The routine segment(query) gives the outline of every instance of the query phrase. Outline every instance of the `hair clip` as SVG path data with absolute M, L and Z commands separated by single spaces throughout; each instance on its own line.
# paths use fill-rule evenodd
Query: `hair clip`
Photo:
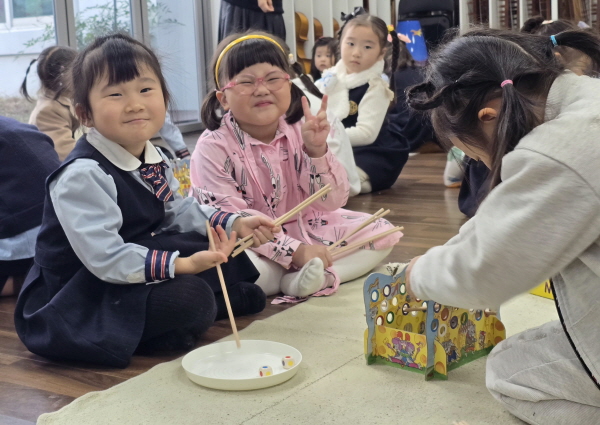
M 551 34 L 550 39 L 552 42 L 554 47 L 558 46 L 558 45 L 555 35 L 552 35 Z
M 289 53 L 288 56 L 288 62 L 290 66 L 294 65 L 296 62 L 296 60 L 293 54 L 291 53 Z
M 359 6 L 355 7 L 352 13 L 346 14 L 343 12 L 341 12 L 341 20 L 345 22 L 347 22 L 355 18 L 359 15 L 367 13 L 365 9 L 362 7 L 357 7 Z

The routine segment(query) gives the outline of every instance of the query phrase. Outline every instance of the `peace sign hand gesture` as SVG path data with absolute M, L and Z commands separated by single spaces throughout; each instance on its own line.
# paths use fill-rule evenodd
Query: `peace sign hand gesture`
M 306 97 L 302 97 L 302 105 L 304 113 L 305 121 L 302 125 L 301 132 L 307 154 L 312 158 L 319 158 L 325 155 L 327 151 L 327 137 L 330 131 L 330 127 L 326 114 L 328 99 L 327 95 L 323 95 L 321 107 L 316 116 L 312 114 Z

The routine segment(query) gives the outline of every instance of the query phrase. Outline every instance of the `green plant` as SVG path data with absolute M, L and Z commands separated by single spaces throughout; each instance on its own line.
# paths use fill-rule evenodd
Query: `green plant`
M 112 4 L 108 3 L 100 5 L 90 6 L 78 12 L 75 18 L 76 26 L 76 33 L 77 45 L 80 50 L 93 41 L 96 37 L 107 34 L 117 32 L 130 32 L 131 19 L 130 12 L 129 0 L 115 0 Z M 154 3 L 148 2 L 148 16 L 151 29 L 169 25 L 184 25 L 175 19 L 167 18 L 172 12 L 165 3 L 158 2 Z M 55 30 L 53 24 L 45 24 L 43 33 L 39 37 L 33 38 L 24 43 L 25 48 L 31 47 L 39 43 L 49 41 L 55 39 Z

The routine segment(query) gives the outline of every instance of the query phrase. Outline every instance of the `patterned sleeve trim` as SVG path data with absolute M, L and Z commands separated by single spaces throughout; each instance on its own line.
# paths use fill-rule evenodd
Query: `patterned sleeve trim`
M 184 158 L 191 155 L 188 149 L 186 147 L 175 152 L 176 157 L 179 158 Z
M 224 230 L 229 220 L 234 214 L 235 213 L 231 213 L 220 211 L 218 211 L 213 214 L 210 218 L 209 223 L 210 221 L 210 226 L 216 229 L 216 227 L 220 225 Z
M 145 277 L 147 282 L 152 282 L 171 278 L 170 268 L 171 258 L 174 252 L 158 250 L 149 250 L 146 257 L 145 264 Z

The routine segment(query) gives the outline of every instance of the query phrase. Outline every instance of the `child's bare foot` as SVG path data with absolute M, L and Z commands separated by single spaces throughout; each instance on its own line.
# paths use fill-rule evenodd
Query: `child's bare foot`
M 25 280 L 26 275 L 20 275 L 18 276 L 10 276 L 8 277 L 4 286 L 0 294 L 0 296 L 6 296 L 19 295 L 21 289 Z
M 0 294 L 0 296 L 9 296 L 14 295 L 15 290 L 14 285 L 14 280 L 12 276 L 9 276 L 6 281 L 2 290 Z

